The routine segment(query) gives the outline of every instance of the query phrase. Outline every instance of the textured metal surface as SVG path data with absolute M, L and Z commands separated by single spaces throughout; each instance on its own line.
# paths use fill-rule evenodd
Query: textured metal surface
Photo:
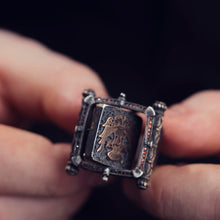
M 91 157 L 95 161 L 107 166 L 117 169 L 130 169 L 131 167 L 140 133 L 141 127 L 141 119 L 136 115 L 132 112 L 126 111 L 120 108 L 107 105 L 103 104 L 104 105 L 99 105 L 94 109 L 94 113 L 92 118 L 92 126 L 91 126 L 86 145 L 88 149 L 91 149 L 91 143 L 92 145 L 92 149 L 89 153 L 92 155 L 88 155 L 88 151 L 86 155 Z
M 149 183 L 157 155 L 158 146 L 161 134 L 163 114 L 166 109 L 165 103 L 157 101 L 151 106 L 147 107 L 126 101 L 126 97 L 124 93 L 121 93 L 118 99 L 96 97 L 94 92 L 91 90 L 86 90 L 83 95 L 82 107 L 78 122 L 75 128 L 75 132 L 73 140 L 73 145 L 71 154 L 65 170 L 71 175 L 77 175 L 79 166 L 83 168 L 95 172 L 103 173 L 102 180 L 107 181 L 109 175 L 114 175 L 126 177 L 132 177 L 137 179 L 137 186 L 142 189 L 146 189 Z M 136 113 L 141 113 L 145 115 L 146 118 L 145 129 L 143 134 L 140 139 L 142 119 Z

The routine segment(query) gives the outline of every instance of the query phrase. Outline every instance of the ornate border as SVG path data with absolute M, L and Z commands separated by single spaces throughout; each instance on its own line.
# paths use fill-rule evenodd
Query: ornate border
M 83 168 L 94 172 L 98 172 L 103 174 L 103 180 L 107 181 L 109 175 L 115 175 L 125 177 L 132 177 L 137 179 L 137 184 L 139 188 L 144 189 L 148 187 L 149 180 L 153 170 L 157 153 L 158 144 L 161 136 L 162 123 L 164 112 L 167 108 L 165 103 L 158 101 L 155 102 L 152 107 L 150 106 L 146 107 L 142 105 L 137 104 L 126 101 L 126 95 L 122 92 L 117 99 L 111 98 L 104 98 L 96 97 L 95 92 L 91 90 L 84 90 L 83 95 L 82 106 L 78 121 L 78 122 L 75 128 L 75 132 L 72 145 L 72 151 L 68 162 L 66 168 L 67 173 L 71 175 L 76 175 L 78 172 L 78 168 L 79 166 Z M 143 113 L 146 117 L 146 124 L 145 128 L 144 135 L 140 142 L 141 144 L 137 162 L 132 170 L 117 170 L 92 161 L 82 160 L 82 151 L 84 140 L 85 135 L 85 131 L 89 114 L 92 108 L 98 104 L 107 104 L 113 106 L 120 107 L 131 111 Z

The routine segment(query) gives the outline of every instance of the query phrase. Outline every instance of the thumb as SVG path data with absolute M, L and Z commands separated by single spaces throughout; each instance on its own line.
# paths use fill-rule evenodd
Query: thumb
M 207 156 L 215 154 L 220 152 L 220 137 L 219 133 L 220 127 L 220 105 L 219 101 L 220 97 L 220 91 L 216 90 L 210 90 L 197 93 L 191 96 L 185 100 L 178 104 L 176 104 L 170 107 L 165 114 L 164 121 L 164 133 L 162 143 L 162 152 L 170 156 L 175 157 L 194 157 Z

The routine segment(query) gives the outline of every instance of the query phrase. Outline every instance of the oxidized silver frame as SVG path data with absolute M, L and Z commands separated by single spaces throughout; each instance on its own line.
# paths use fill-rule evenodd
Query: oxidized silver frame
M 135 178 L 137 181 L 137 186 L 142 189 L 146 189 L 148 186 L 155 162 L 157 154 L 158 144 L 160 139 L 162 127 L 162 123 L 164 112 L 167 108 L 165 103 L 157 101 L 151 106 L 146 107 L 142 105 L 137 104 L 126 101 L 126 97 L 124 93 L 121 93 L 117 99 L 111 98 L 104 98 L 96 97 L 95 92 L 91 90 L 85 90 L 83 94 L 82 106 L 77 125 L 75 127 L 75 132 L 73 140 L 72 149 L 66 168 L 67 174 L 74 175 L 78 174 L 78 166 L 94 172 L 102 173 L 102 177 L 104 181 L 107 181 L 109 175 L 118 175 L 116 176 Z M 132 159 L 132 167 L 129 169 L 124 169 L 111 166 L 107 166 L 103 164 L 93 160 L 93 158 L 85 158 L 85 149 L 87 148 L 85 139 L 88 138 L 88 131 L 91 124 L 91 110 L 98 105 L 104 105 L 111 106 L 115 108 L 124 109 L 133 113 L 141 113 L 146 116 L 145 129 L 143 135 L 139 139 L 139 146 L 135 146 L 135 151 L 136 157 Z M 92 155 L 94 150 L 92 148 Z

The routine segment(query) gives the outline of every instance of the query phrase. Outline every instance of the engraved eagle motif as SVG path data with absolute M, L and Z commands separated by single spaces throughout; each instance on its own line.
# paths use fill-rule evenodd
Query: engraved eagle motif
M 107 153 L 107 154 L 110 159 L 114 161 L 120 161 L 121 159 L 121 152 L 123 151 L 127 151 L 128 146 L 130 142 L 130 138 L 128 134 L 128 127 L 129 129 L 131 123 L 127 117 L 123 115 L 118 115 L 114 117 L 108 117 L 106 121 L 103 125 L 104 129 L 100 135 L 98 137 L 102 138 L 98 142 L 100 145 L 98 149 L 97 148 L 97 152 L 98 152 L 102 149 L 104 145 L 112 150 Z

